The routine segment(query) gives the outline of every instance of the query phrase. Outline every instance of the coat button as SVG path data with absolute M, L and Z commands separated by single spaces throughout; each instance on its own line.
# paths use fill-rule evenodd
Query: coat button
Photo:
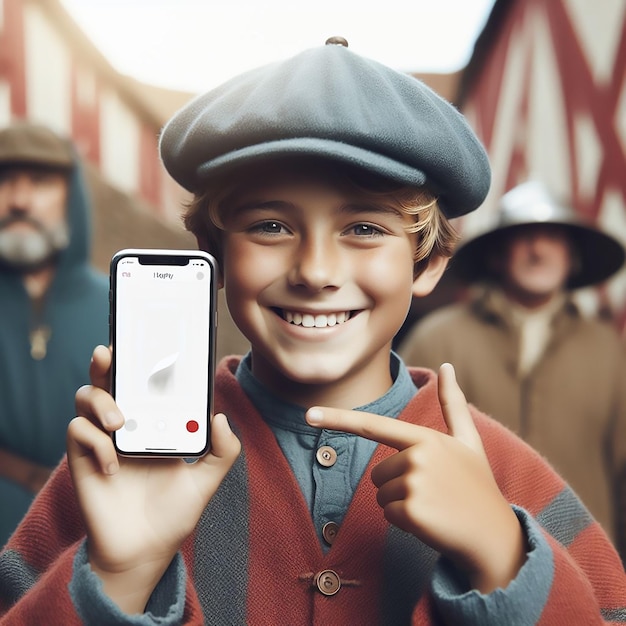
M 315 578 L 315 582 L 318 589 L 323 595 L 330 596 L 334 595 L 339 591 L 341 584 L 338 574 L 332 570 L 325 570 L 318 573 Z
M 336 538 L 337 533 L 339 529 L 339 525 L 335 522 L 330 521 L 324 524 L 322 528 L 322 535 L 325 541 L 328 545 L 332 545 Z
M 332 447 L 328 446 L 322 446 L 317 450 L 316 455 L 317 460 L 319 464 L 325 467 L 330 467 L 334 465 L 337 459 L 337 453 Z

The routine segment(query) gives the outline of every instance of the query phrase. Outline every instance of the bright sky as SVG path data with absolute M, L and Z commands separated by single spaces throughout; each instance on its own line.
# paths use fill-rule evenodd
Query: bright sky
M 60 0 L 111 64 L 120 72 L 154 85 L 194 92 L 204 91 L 243 71 L 294 55 L 304 49 L 322 44 L 330 35 L 344 36 L 354 51 L 403 71 L 428 72 L 451 72 L 463 68 L 470 56 L 475 43 L 495 0 L 318 0 L 304 3 L 291 0 Z

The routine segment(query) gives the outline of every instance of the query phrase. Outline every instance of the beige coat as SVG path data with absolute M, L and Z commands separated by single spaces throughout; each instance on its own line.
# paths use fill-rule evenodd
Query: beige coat
M 615 330 L 606 323 L 582 317 L 572 302 L 567 302 L 554 317 L 552 336 L 541 358 L 524 378 L 517 373 L 519 336 L 503 298 L 492 292 L 482 292 L 469 302 L 449 306 L 432 313 L 417 324 L 399 347 L 399 352 L 407 364 L 437 369 L 442 362 L 450 362 L 455 366 L 458 380 L 469 401 L 516 432 L 549 460 L 579 495 L 596 518 L 622 547 L 623 523 L 616 530 L 616 517 L 623 518 L 626 502 L 616 506 L 617 478 L 626 468 L 626 361 L 624 346 Z

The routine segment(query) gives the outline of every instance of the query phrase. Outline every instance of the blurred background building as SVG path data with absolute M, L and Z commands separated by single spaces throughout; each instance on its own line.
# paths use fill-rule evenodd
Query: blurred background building
M 540 178 L 549 189 L 626 243 L 626 0 L 495 0 L 489 17 L 477 40 L 467 67 L 454 74 L 415 74 L 464 111 L 487 148 L 493 165 L 493 185 L 483 208 L 456 224 L 463 233 L 480 228 L 504 191 L 529 178 Z M 93 258 L 95 265 L 106 272 L 111 255 L 122 247 L 195 247 L 195 242 L 182 228 L 179 208 L 188 195 L 164 172 L 157 155 L 158 132 L 170 115 L 195 94 L 148 86 L 117 72 L 87 37 L 58 0 L 4 0 L 0 2 L 0 125 L 18 116 L 47 124 L 74 139 L 87 165 L 95 208 Z M 619 328 L 626 330 L 626 269 L 601 289 L 580 293 L 581 304 L 591 311 L 602 310 L 614 316 Z M 454 288 L 444 282 L 422 307 L 433 308 L 457 296 Z M 222 303 L 221 322 L 226 325 L 232 323 Z M 237 339 L 229 345 L 244 349 L 246 344 Z
M 107 273 L 111 257 L 117 250 L 128 247 L 151 248 L 197 248 L 195 238 L 185 231 L 180 218 L 182 202 L 188 199 L 188 194 L 167 175 L 159 160 L 157 147 L 159 131 L 171 114 L 190 99 L 194 94 L 167 90 L 142 84 L 116 72 L 57 0 L 2 0 L 0 4 L 0 127 L 14 118 L 23 118 L 48 125 L 59 133 L 72 137 L 84 162 L 93 202 L 93 234 L 92 259 L 95 266 Z M 234 327 L 220 294 L 218 354 L 246 351 L 246 343 Z
M 145 87 L 115 72 L 56 0 L 4 0 L 0 5 L 0 125 L 16 117 L 43 123 L 74 140 L 87 166 L 96 208 L 94 219 L 94 263 L 106 271 L 112 253 L 126 244 L 147 246 L 155 244 L 177 247 L 194 246 L 195 242 L 185 233 L 179 219 L 182 191 L 165 174 L 158 161 L 157 142 L 159 129 L 172 111 L 190 98 L 191 94 L 168 92 L 154 94 Z
M 462 224 L 465 231 L 480 228 L 502 194 L 517 184 L 531 178 L 540 179 L 555 196 L 570 204 L 580 213 L 626 243 L 626 0 L 496 0 L 489 18 L 475 45 L 473 56 L 462 74 L 455 101 L 467 116 L 488 150 L 493 170 L 493 180 L 489 196 L 484 206 Z M 577 297 L 584 310 L 603 312 L 613 317 L 619 328 L 626 331 L 626 267 L 602 288 L 578 292 Z

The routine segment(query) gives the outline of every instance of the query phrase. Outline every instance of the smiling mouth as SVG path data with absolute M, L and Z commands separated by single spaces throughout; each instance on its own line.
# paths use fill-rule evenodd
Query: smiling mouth
M 279 309 L 275 311 L 288 323 L 306 328 L 323 328 L 330 327 L 342 324 L 346 322 L 356 315 L 358 311 L 344 311 L 325 314 L 315 314 Z

